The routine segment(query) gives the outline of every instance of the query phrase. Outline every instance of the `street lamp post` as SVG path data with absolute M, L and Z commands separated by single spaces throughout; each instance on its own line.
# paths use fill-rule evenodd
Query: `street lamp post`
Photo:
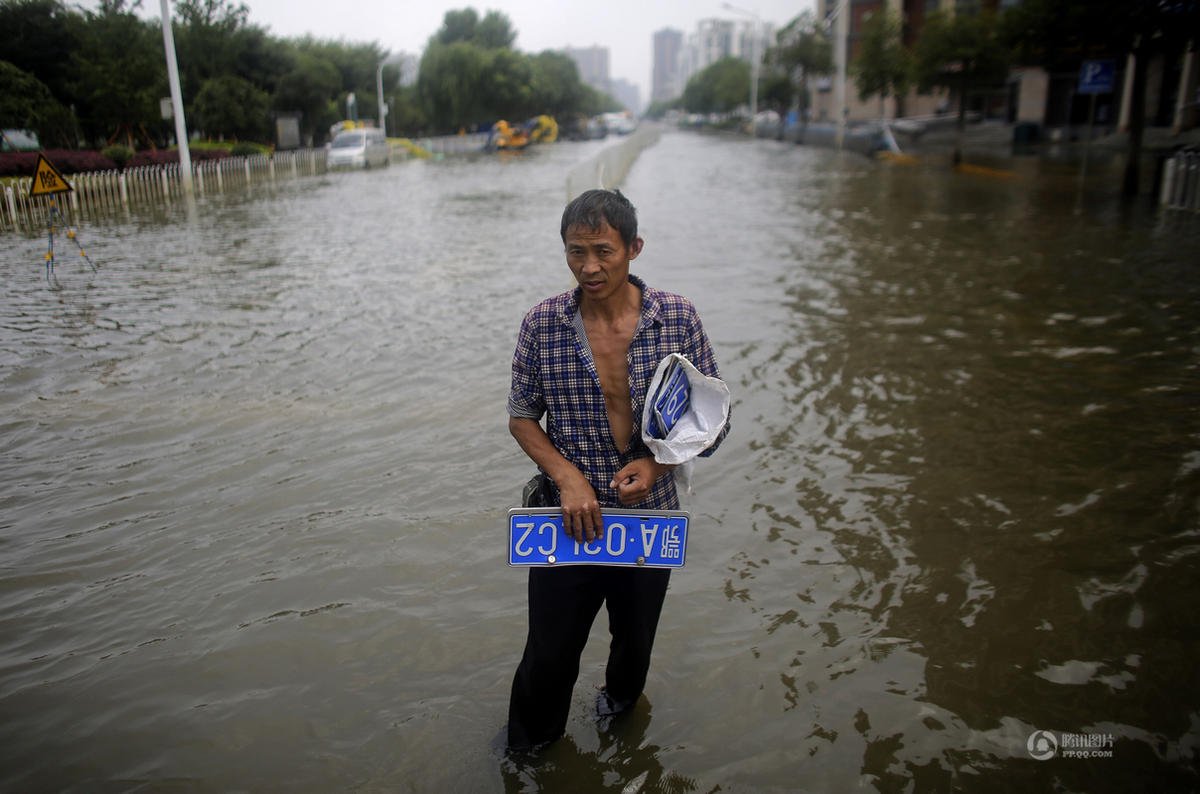
M 382 73 L 384 66 L 397 63 L 403 58 L 402 53 L 398 53 L 387 56 L 380 61 L 377 68 L 377 93 L 379 128 L 386 134 L 385 118 L 387 114 L 388 110 L 384 100 Z
M 193 193 L 193 178 L 178 68 L 174 43 L 169 0 L 161 0 L 162 24 L 164 44 L 178 149 L 180 160 L 180 172 L 183 189 L 186 196 L 191 197 Z
M 836 71 L 834 90 L 835 113 L 837 117 L 836 138 L 837 149 L 843 149 L 848 108 L 846 106 L 847 49 L 849 15 L 845 12 L 848 0 L 841 0 L 836 5 L 831 15 L 833 19 L 826 18 L 826 30 L 832 20 L 834 31 L 834 55 Z
M 754 135 L 757 112 L 757 97 L 761 56 L 759 49 L 762 30 L 762 20 L 756 13 L 739 7 L 725 1 L 721 6 L 726 9 L 754 19 L 752 42 L 751 82 L 750 91 L 750 114 L 751 134 Z

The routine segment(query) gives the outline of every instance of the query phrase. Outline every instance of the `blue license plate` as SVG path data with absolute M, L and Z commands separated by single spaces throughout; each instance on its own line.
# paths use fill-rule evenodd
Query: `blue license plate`
M 689 515 L 686 511 L 645 511 L 614 509 L 603 509 L 604 536 L 589 542 L 578 542 L 564 532 L 561 513 L 558 509 L 515 508 L 509 511 L 509 566 L 550 566 L 592 564 L 618 566 L 669 568 L 684 567 Z

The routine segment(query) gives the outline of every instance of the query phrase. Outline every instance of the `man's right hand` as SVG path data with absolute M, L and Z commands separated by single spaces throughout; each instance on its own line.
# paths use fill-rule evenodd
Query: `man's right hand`
M 603 525 L 599 501 L 592 486 L 582 474 L 577 472 L 562 483 L 556 483 L 559 489 L 563 523 L 566 533 L 578 542 L 587 542 L 603 537 Z
M 509 430 L 522 448 L 537 465 L 553 479 L 560 493 L 560 502 L 565 532 L 578 542 L 588 542 L 603 536 L 603 526 L 599 502 L 592 486 L 578 468 L 567 460 L 553 445 L 542 427 L 536 420 L 518 417 L 509 417 Z

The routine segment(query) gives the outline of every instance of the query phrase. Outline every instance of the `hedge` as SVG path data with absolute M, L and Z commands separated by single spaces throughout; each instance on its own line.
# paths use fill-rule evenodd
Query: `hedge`
M 93 171 L 118 170 L 118 166 L 111 159 L 96 151 L 51 149 L 43 152 L 52 165 L 63 174 L 69 174 Z M 34 174 L 39 152 L 0 152 L 0 177 L 28 177 Z M 125 166 L 132 167 L 177 163 L 179 159 L 178 150 L 143 150 L 135 153 Z M 229 156 L 228 150 L 220 149 L 194 149 L 190 151 L 192 161 L 222 159 Z

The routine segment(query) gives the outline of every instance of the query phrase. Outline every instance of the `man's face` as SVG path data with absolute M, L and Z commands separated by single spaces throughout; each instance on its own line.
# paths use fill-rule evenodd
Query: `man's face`
M 568 228 L 565 238 L 565 247 L 567 262 L 586 299 L 602 301 L 614 295 L 626 285 L 629 271 L 629 264 L 641 252 L 642 239 L 637 237 L 629 247 L 625 245 L 618 232 L 606 223 L 602 223 L 597 229 L 576 225 Z

